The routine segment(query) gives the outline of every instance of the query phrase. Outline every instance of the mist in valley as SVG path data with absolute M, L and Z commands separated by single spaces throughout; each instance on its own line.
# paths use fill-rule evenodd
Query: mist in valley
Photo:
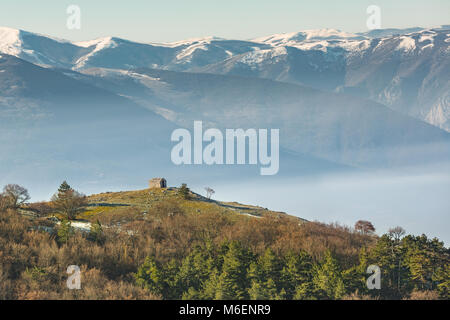
M 390 227 L 401 226 L 406 229 L 407 233 L 418 235 L 425 233 L 429 238 L 437 237 L 448 245 L 450 241 L 450 200 L 449 196 L 450 184 L 450 172 L 448 164 L 443 166 L 426 167 L 392 170 L 367 171 L 355 173 L 338 173 L 291 178 L 268 179 L 264 182 L 264 177 L 245 181 L 211 185 L 216 192 L 215 198 L 222 201 L 234 201 L 261 206 L 295 215 L 310 221 L 331 222 L 338 222 L 352 227 L 356 221 L 361 219 L 371 221 L 377 229 L 376 233 L 380 235 L 386 232 Z M 194 185 L 193 190 L 204 194 L 203 186 Z

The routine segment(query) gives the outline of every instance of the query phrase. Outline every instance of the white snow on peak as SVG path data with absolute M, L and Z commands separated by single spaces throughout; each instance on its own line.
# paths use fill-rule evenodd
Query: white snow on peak
M 298 32 L 277 34 L 259 38 L 253 39 L 253 41 L 265 43 L 275 45 L 284 45 L 297 43 L 305 41 L 322 40 L 331 40 L 354 39 L 361 39 L 364 37 L 350 33 L 344 32 L 334 29 L 315 29 L 311 30 L 306 30 Z
M 112 37 L 102 37 L 104 38 L 100 38 L 96 39 L 87 41 L 73 42 L 74 45 L 81 47 L 88 48 L 94 46 L 96 46 L 96 49 L 100 50 L 110 45 L 114 42 Z
M 403 36 L 402 38 L 401 36 L 401 40 L 398 46 L 397 45 L 397 50 L 402 50 L 400 51 L 408 52 L 414 50 L 416 47 L 415 40 L 412 38 L 407 36 Z
M 256 42 L 268 44 L 275 47 L 288 46 L 297 48 L 301 50 L 319 50 L 324 52 L 328 52 L 328 48 L 339 47 L 349 51 L 354 50 L 358 52 L 365 49 L 369 46 L 370 42 L 366 37 L 333 29 L 317 29 L 313 30 L 306 30 L 298 32 L 290 33 L 277 34 L 266 37 L 252 39 Z
M 420 38 L 419 37 L 419 42 L 431 41 L 432 43 L 434 40 L 434 35 L 432 34 L 422 34 Z
M 26 37 L 41 37 L 53 40 L 53 41 L 61 43 L 71 43 L 66 40 L 30 32 L 24 31 L 19 29 L 15 29 L 7 27 L 0 27 L 0 53 L 7 54 L 22 58 L 26 57 L 25 59 L 33 63 L 40 64 L 42 63 L 41 59 L 42 55 L 34 50 L 30 45 L 26 43 Z
M 302 32 L 307 35 L 306 36 L 307 41 L 308 40 L 319 39 L 349 39 L 356 38 L 360 39 L 362 37 L 351 33 L 349 33 L 334 29 L 315 29 L 313 30 L 306 30 Z
M 184 62 L 190 62 L 192 58 L 193 53 L 198 50 L 208 51 L 208 45 L 210 45 L 212 41 L 219 41 L 224 39 L 216 37 L 206 37 L 204 38 L 196 38 L 165 44 L 165 46 L 176 48 L 177 47 L 184 47 L 180 51 L 176 56 L 177 60 L 181 60 Z M 230 56 L 231 52 L 226 53 Z
M 195 51 L 198 50 L 202 50 L 206 51 L 208 50 L 208 46 L 207 48 L 206 43 L 199 42 L 190 46 L 185 49 L 181 50 L 181 52 L 177 54 L 176 58 L 179 60 L 181 60 L 185 59 L 190 60 L 190 58 Z
M 245 54 L 239 61 L 250 66 L 254 66 L 257 65 L 262 62 L 269 59 L 275 59 L 279 57 L 287 54 L 287 51 L 285 47 L 277 47 L 277 48 L 261 50 L 258 50 Z
M 7 54 L 16 56 L 20 54 L 21 50 L 22 42 L 20 34 L 20 30 L 4 27 L 0 27 L 0 52 Z
M 190 45 L 203 43 L 204 44 L 209 44 L 213 41 L 220 41 L 225 40 L 225 39 L 218 37 L 211 36 L 207 36 L 207 37 L 196 38 L 192 38 L 174 42 L 160 44 L 158 45 L 170 47 L 187 46 L 191 46 Z
M 78 69 L 84 67 L 88 60 L 97 53 L 102 50 L 108 48 L 113 48 L 117 47 L 117 44 L 112 37 L 103 37 L 105 38 L 95 39 L 95 40 L 72 43 L 78 46 L 88 48 L 94 46 L 96 47 L 88 54 L 82 57 L 78 60 L 76 61 L 76 65 L 74 69 Z

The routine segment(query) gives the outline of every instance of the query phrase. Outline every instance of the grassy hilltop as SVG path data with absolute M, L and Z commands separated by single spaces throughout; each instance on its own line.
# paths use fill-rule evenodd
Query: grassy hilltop
M 209 213 L 226 214 L 232 219 L 241 219 L 242 215 L 255 218 L 268 217 L 280 217 L 282 214 L 284 217 L 301 221 L 303 220 L 284 214 L 286 213 L 272 211 L 261 207 L 241 204 L 234 202 L 223 202 L 209 199 L 193 192 L 189 192 L 189 200 L 179 196 L 179 188 L 165 188 L 163 189 L 154 188 L 134 191 L 114 192 L 102 193 L 89 196 L 88 201 L 89 205 L 86 211 L 80 214 L 79 218 L 86 219 L 93 222 L 107 215 L 113 216 L 125 211 L 133 210 L 138 215 L 140 213 L 144 215 L 151 213 L 154 208 L 158 208 L 167 204 L 173 207 L 179 207 L 185 214 L 192 215 L 204 213 Z

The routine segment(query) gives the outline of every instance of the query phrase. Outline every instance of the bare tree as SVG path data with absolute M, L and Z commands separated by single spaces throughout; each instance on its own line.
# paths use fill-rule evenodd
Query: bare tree
M 207 198 L 210 199 L 215 192 L 212 188 L 209 187 L 205 187 L 206 193 Z
M 388 233 L 390 237 L 397 241 L 399 241 L 406 232 L 402 227 L 398 226 L 393 228 L 392 228 L 388 230 Z
M 360 220 L 356 222 L 354 227 L 356 231 L 357 231 L 363 234 L 371 234 L 375 232 L 375 229 L 372 223 L 368 221 L 364 220 Z
M 23 204 L 29 200 L 30 200 L 30 197 L 27 189 L 16 184 L 9 184 L 4 187 L 3 192 L 2 202 L 7 203 L 6 207 L 17 208 L 19 207 Z

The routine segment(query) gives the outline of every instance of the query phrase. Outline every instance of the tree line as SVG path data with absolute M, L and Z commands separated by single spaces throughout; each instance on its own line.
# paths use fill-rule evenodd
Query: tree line
M 437 239 L 430 240 L 425 236 L 407 236 L 401 239 L 394 239 L 389 233 L 382 236 L 371 250 L 363 248 L 359 251 L 359 262 L 345 269 L 331 251 L 327 250 L 321 260 L 315 261 L 311 255 L 304 251 L 296 252 L 291 251 L 281 255 L 276 255 L 270 247 L 260 255 L 256 254 L 236 241 L 232 241 L 216 246 L 209 242 L 197 246 L 181 261 L 172 260 L 166 263 L 160 263 L 153 257 L 148 257 L 135 274 L 137 284 L 166 299 L 314 299 L 399 299 L 412 296 L 418 298 L 448 299 L 450 285 L 449 252 Z M 366 284 L 368 276 L 367 269 L 370 264 L 378 265 L 381 270 L 381 290 L 370 290 Z

